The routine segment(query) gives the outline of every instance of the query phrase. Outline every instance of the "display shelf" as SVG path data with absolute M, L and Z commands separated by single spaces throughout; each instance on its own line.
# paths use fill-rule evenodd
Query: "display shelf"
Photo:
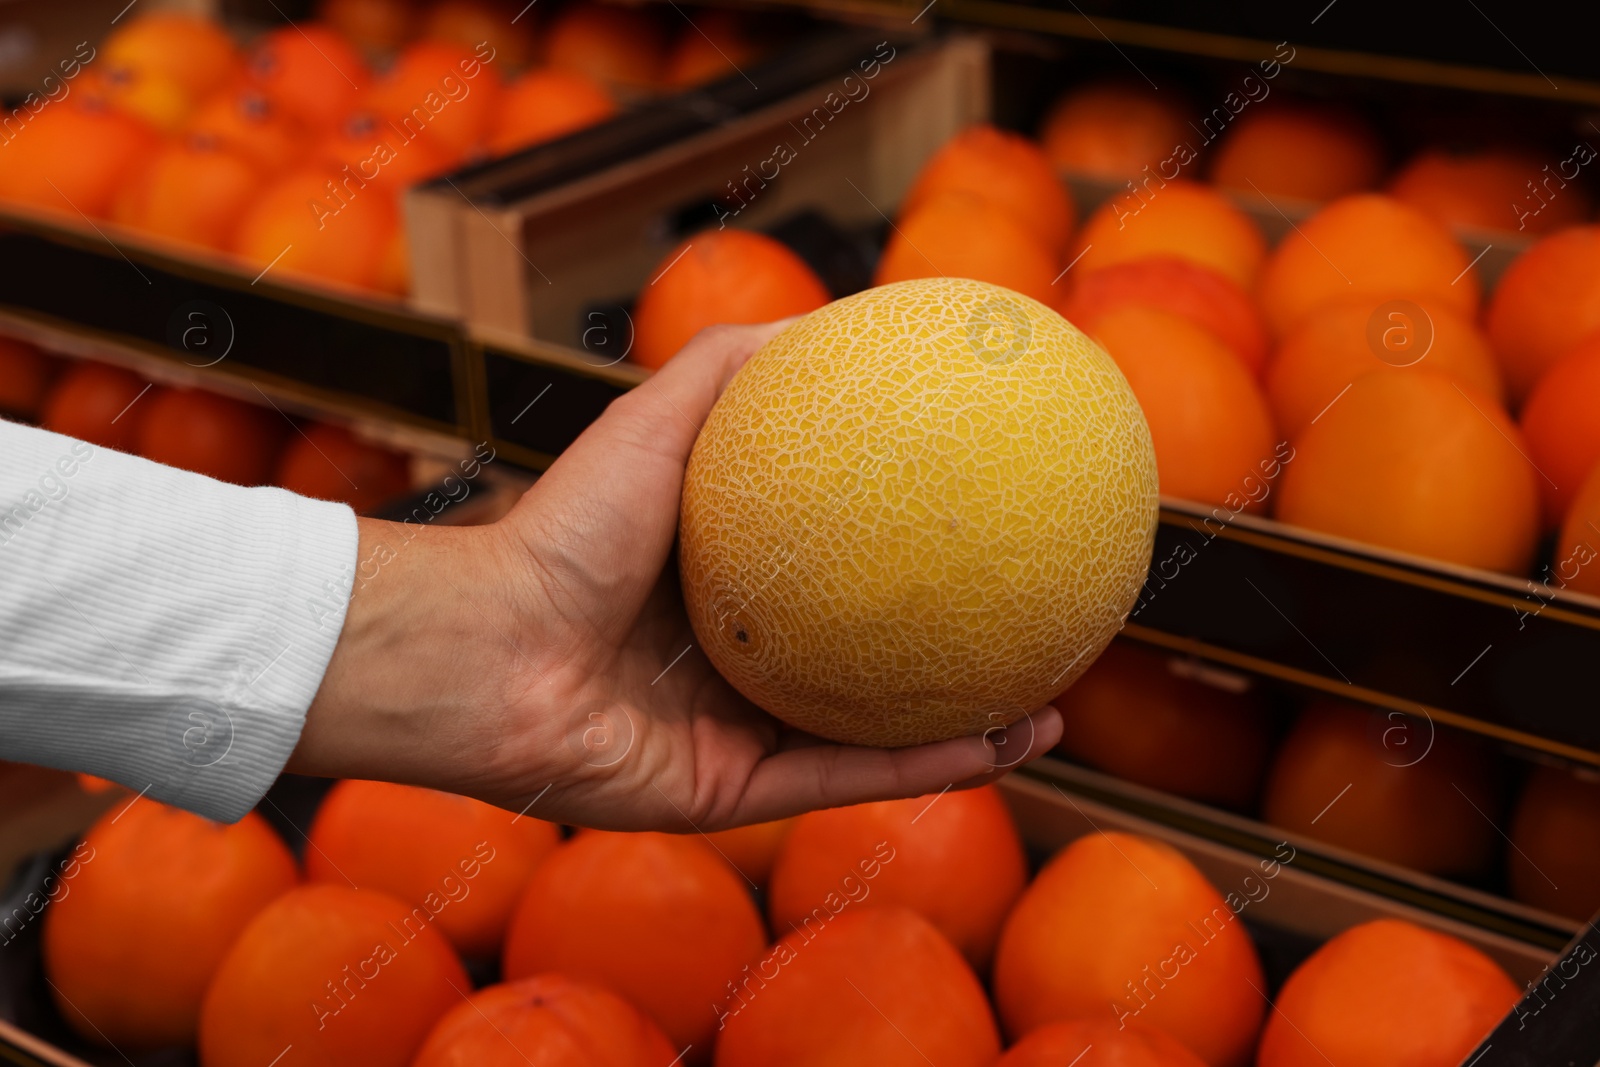
M 1405 714 L 1474 731 L 1573 761 L 1600 765 L 1600 720 L 1593 715 L 1595 664 L 1600 663 L 1600 600 L 1540 583 L 1396 553 L 1217 508 L 1164 499 L 1149 578 L 1127 620 L 1126 633 L 1136 639 Z

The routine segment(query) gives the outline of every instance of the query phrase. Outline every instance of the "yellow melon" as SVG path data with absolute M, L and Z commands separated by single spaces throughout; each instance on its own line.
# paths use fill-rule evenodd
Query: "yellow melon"
M 700 644 L 716 668 L 747 698 L 793 726 L 839 742 L 898 747 L 976 733 L 1017 720 L 1048 701 L 1087 668 L 1120 626 L 1146 574 L 1157 516 L 1156 469 L 1150 434 L 1132 391 L 1110 357 L 1054 310 L 1010 290 L 975 281 L 940 278 L 898 282 L 834 302 L 796 322 L 765 345 L 734 378 L 698 436 L 686 473 L 681 512 L 680 566 L 687 608 Z

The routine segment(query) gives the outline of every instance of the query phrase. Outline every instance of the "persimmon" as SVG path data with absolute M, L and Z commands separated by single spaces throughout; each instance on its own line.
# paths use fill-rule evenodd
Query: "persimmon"
M 1346 388 L 1367 372 L 1411 373 L 1414 369 L 1442 373 L 1501 404 L 1506 390 L 1488 339 L 1470 321 L 1445 308 L 1356 299 L 1331 303 L 1312 313 L 1285 337 L 1275 353 L 1265 378 L 1267 395 L 1276 423 L 1291 441 L 1341 397 Z
M 229 948 L 204 997 L 198 1040 L 199 1060 L 208 1067 L 260 1067 L 292 1048 L 292 1062 L 309 1067 L 341 1067 L 354 1063 L 377 1067 L 408 1067 L 436 1021 L 471 992 L 470 982 L 457 956 L 421 907 L 411 907 L 386 894 L 340 885 L 312 885 L 289 890 L 256 915 Z
M 255 87 L 245 84 L 220 91 L 202 105 L 184 129 L 185 136 L 198 145 L 223 147 L 249 159 L 265 174 L 281 173 L 303 157 L 306 151 L 306 133 L 283 109 Z
M 312 133 L 332 130 L 353 108 L 373 77 L 363 57 L 333 28 L 312 22 L 303 22 L 270 31 L 256 41 L 246 63 L 250 83 L 285 113 Z
M 236 77 L 242 63 L 232 39 L 220 24 L 204 16 L 175 11 L 158 11 L 137 16 L 112 31 L 101 46 L 96 74 L 101 76 L 100 86 L 113 103 L 166 132 L 176 131 L 202 101 Z
M 317 19 L 341 34 L 352 44 L 370 56 L 385 55 L 396 51 L 414 36 L 420 14 L 413 0 L 322 0 L 317 9 Z
M 932 1054 L 941 1067 L 991 1067 L 1001 1050 L 994 1019 L 977 978 L 958 952 L 928 921 L 905 907 L 849 907 L 832 918 L 825 927 L 788 931 L 756 966 L 743 973 L 722 1010 L 715 1067 L 796 1067 L 824 1063 L 834 1067 L 924 1067 Z
M 92 826 L 74 856 L 75 868 L 44 916 L 43 961 L 60 1012 L 90 1042 L 148 1050 L 195 1041 L 204 991 L 234 940 L 259 911 L 298 882 L 298 870 L 289 849 L 261 817 L 251 812 L 235 824 L 220 824 L 146 798 L 115 805 Z
M 1093 336 L 1115 360 L 1138 398 L 1154 441 L 1161 493 L 1189 500 L 1260 512 L 1265 495 L 1263 476 L 1273 474 L 1276 432 L 1259 385 L 1231 349 L 1192 321 L 1154 307 L 1126 303 L 1100 315 Z
M 811 812 L 800 816 L 777 858 L 768 893 L 769 913 L 773 930 L 797 929 L 814 916 L 825 922 L 836 903 L 846 899 L 851 906 L 907 906 L 924 917 L 952 942 L 979 973 L 987 971 L 1004 918 L 1026 883 L 1027 869 L 1022 842 L 1007 808 L 993 785 L 982 788 Z
M 506 0 L 438 0 L 430 6 L 422 21 L 421 36 L 425 39 L 443 42 L 471 50 L 485 43 L 493 50 L 496 64 L 504 69 L 521 69 L 531 60 L 534 50 L 533 17 L 525 6 L 527 0 L 517 4 Z
M 1040 238 L 1047 248 L 1058 254 L 1065 250 L 1074 223 L 1075 207 L 1045 153 L 1036 143 L 1026 137 L 985 124 L 972 125 L 945 143 L 924 165 L 898 211 L 903 221 L 915 215 L 921 206 L 950 193 L 962 194 L 992 203 L 1012 215 L 1015 222 Z
M 1521 410 L 1519 422 L 1532 462 L 1543 474 L 1539 481 L 1547 527 L 1558 527 L 1573 504 L 1588 472 L 1600 461 L 1600 333 L 1581 342 L 1541 376 Z
M 1398 374 L 1382 370 L 1365 373 L 1294 440 L 1294 460 L 1287 464 L 1276 498 L 1276 516 L 1285 523 L 1456 564 L 1516 574 L 1525 573 L 1532 561 L 1540 525 L 1538 474 L 1529 462 L 1517 428 L 1491 398 L 1440 372 L 1420 368 Z
M 637 1009 L 601 985 L 556 974 L 545 974 L 480 989 L 439 1019 L 410 1067 L 620 1067 L 668 1067 L 678 1055 L 659 1028 Z
M 1110 197 L 1090 216 L 1076 238 L 1073 252 L 1066 257 L 1078 279 L 1115 264 L 1157 256 L 1175 256 L 1215 270 L 1248 291 L 1253 290 L 1267 251 L 1265 239 L 1254 221 L 1216 189 L 1183 179 L 1164 181 L 1158 177 L 1143 180 L 1135 190 Z
M 38 112 L 4 147 L 5 165 L 0 168 L 0 198 L 60 213 L 80 224 L 82 217 L 107 218 L 126 178 L 157 147 L 156 135 L 146 122 L 112 108 L 102 98 L 75 94 Z
M 1006 921 L 994 964 L 994 996 L 1005 1030 L 1017 1038 L 1049 1023 L 1096 1016 L 1131 1026 L 1146 1025 L 1162 1030 L 1214 1067 L 1245 1067 L 1266 1009 L 1264 976 L 1252 941 L 1237 917 L 1245 898 L 1232 893 L 1226 900 L 1181 853 L 1164 843 L 1127 832 L 1088 833 L 1063 849 L 1039 872 Z
M 1143 785 L 1236 810 L 1252 804 L 1264 774 L 1272 743 L 1271 717 L 1256 694 L 1232 692 L 1175 674 L 1170 655 L 1126 641 L 1114 641 L 1076 683 L 1053 701 L 1063 717 L 1062 751 L 1094 767 Z
M 1518 1002 L 1520 990 L 1495 962 L 1465 941 L 1397 919 L 1380 919 L 1352 927 L 1325 943 L 1292 973 L 1280 991 L 1263 1034 L 1257 1067 L 1310 1067 L 1335 1063 L 1343 1067 L 1456 1067 Z
M 16 339 L 0 337 L 0 413 L 27 419 L 35 417 L 43 407 L 50 385 L 58 370 L 57 361 L 33 345 Z
M 1347 109 L 1298 102 L 1251 107 L 1228 127 L 1214 154 L 1211 177 L 1217 185 L 1247 194 L 1325 201 L 1374 187 L 1383 172 L 1383 152 L 1376 136 L 1367 121 Z
M 759 823 L 706 834 L 707 840 L 740 875 L 758 887 L 766 887 L 779 853 L 795 823 L 794 817 L 769 822 Z
M 605 120 L 616 113 L 617 107 L 610 94 L 597 82 L 578 72 L 551 68 L 528 72 L 511 84 L 502 95 L 498 112 L 488 135 L 488 147 L 496 155 L 507 154 L 518 149 L 553 139 Z
M 1501 277 L 1491 297 L 1484 322 L 1506 378 L 1513 404 L 1520 404 L 1547 370 L 1587 337 L 1600 331 L 1600 225 L 1565 228 L 1539 241 L 1513 261 Z
M 533 872 L 560 845 L 560 829 L 548 822 L 508 812 L 474 799 L 418 787 L 363 780 L 347 780 L 336 784 L 324 799 L 307 834 L 306 878 L 313 883 L 347 884 L 385 892 L 410 905 L 423 905 L 433 917 L 434 926 L 465 956 L 488 956 L 498 949 L 516 903 Z
M 325 423 L 311 423 L 292 435 L 278 460 L 272 483 L 306 496 L 347 503 L 357 511 L 365 513 L 405 493 L 411 486 L 410 461 L 403 455 L 360 440 L 345 428 Z
M 150 409 L 150 402 L 161 391 L 134 373 L 119 367 L 88 361 L 69 364 L 52 386 L 45 400 L 40 420 L 44 428 L 101 446 L 127 452 L 134 451 L 140 426 Z
M 1032 1031 L 1004 1054 L 994 1067 L 1056 1067 L 1079 1064 L 1083 1067 L 1206 1067 L 1205 1063 L 1184 1045 L 1154 1027 L 1125 1027 L 1108 1018 L 1084 1018 L 1066 1022 L 1050 1023 Z
M 600 982 L 627 998 L 659 1024 L 677 1049 L 692 1044 L 702 1058 L 716 1030 L 716 1017 L 710 1009 L 759 957 L 766 939 L 761 920 L 741 878 L 706 844 L 698 839 L 664 834 L 585 831 L 563 844 L 535 871 L 513 915 L 504 948 L 503 972 L 509 980 L 552 971 Z
M 498 109 L 502 85 L 499 57 L 488 47 L 475 49 L 451 42 L 424 39 L 407 47 L 389 70 L 374 82 L 363 98 L 363 108 L 378 116 L 408 141 L 421 139 L 430 142 L 440 156 L 460 162 L 479 149 L 488 135 Z
M 800 257 L 776 240 L 757 233 L 730 228 L 699 233 L 674 248 L 653 271 L 642 288 L 634 310 L 634 343 L 629 357 L 648 368 L 659 368 L 699 331 L 714 324 L 766 322 L 814 310 L 830 300 L 822 281 Z
M 901 216 L 876 266 L 873 283 L 879 286 L 909 279 L 943 277 L 968 278 L 1005 287 L 1050 305 L 1059 295 L 1053 283 L 1059 274 L 1058 256 L 1034 232 L 1015 219 L 1014 214 L 993 201 L 962 192 L 945 192 L 929 198 L 910 214 Z
M 450 171 L 457 160 L 453 152 L 426 138 L 408 139 L 401 130 L 368 112 L 358 111 L 350 116 L 315 147 L 314 154 L 339 170 L 340 186 L 347 182 L 351 193 L 363 191 L 368 184 L 398 198 L 410 187 Z
M 1538 235 L 1583 222 L 1590 216 L 1592 201 L 1580 186 L 1570 183 L 1530 153 L 1507 150 L 1453 152 L 1442 148 L 1419 151 L 1389 183 L 1388 192 L 1448 226 L 1477 228 Z
M 277 455 L 289 426 L 279 413 L 203 390 L 169 388 L 147 399 L 136 442 L 137 452 L 146 458 L 240 485 L 259 485 L 269 482 Z
M 1276 754 L 1263 795 L 1263 818 L 1287 830 L 1430 874 L 1464 876 L 1483 871 L 1493 859 L 1499 835 L 1490 820 L 1499 812 L 1501 772 L 1491 753 L 1473 741 L 1432 723 L 1324 699 L 1306 707 Z
M 1382 194 L 1361 194 L 1333 201 L 1287 234 L 1274 250 L 1261 275 L 1257 296 L 1275 336 L 1284 337 L 1316 310 L 1328 304 L 1362 298 L 1375 305 L 1391 300 L 1408 300 L 1452 312 L 1469 321 L 1476 317 L 1480 288 L 1468 254 L 1442 225 L 1409 205 Z
M 1513 896 L 1524 902 L 1583 922 L 1600 910 L 1600 781 L 1592 771 L 1576 771 L 1549 765 L 1535 765 L 1519 797 L 1510 825 L 1511 850 L 1507 854 L 1507 872 Z
M 1039 136 L 1045 154 L 1057 170 L 1112 180 L 1134 179 L 1148 167 L 1155 168 L 1172 155 L 1177 147 L 1193 136 L 1180 110 L 1170 102 L 1169 93 L 1158 93 L 1143 86 L 1123 82 L 1093 83 L 1067 92 L 1055 101 L 1040 127 Z
M 1597 463 L 1583 481 L 1562 525 L 1556 544 L 1555 559 L 1555 575 L 1552 584 L 1558 581 L 1567 589 L 1600 597 L 1600 463 Z
M 125 188 L 113 211 L 113 221 L 176 241 L 218 250 L 226 247 L 239 218 L 264 185 L 264 176 L 251 159 L 224 146 L 190 139 L 181 139 L 170 143 L 145 162 L 142 172 Z
M 1226 344 L 1257 377 L 1266 366 L 1270 342 L 1264 320 L 1247 293 L 1235 282 L 1215 270 L 1175 256 L 1156 256 L 1108 266 L 1077 278 L 1065 299 L 1056 305 L 1064 317 L 1092 336 L 1103 313 L 1125 304 L 1150 306 L 1187 318 Z
M 618 86 L 635 91 L 651 87 L 659 83 L 666 58 L 666 39 L 660 22 L 652 11 L 642 8 L 628 8 L 593 2 L 579 2 L 564 8 L 551 24 L 545 40 L 545 58 L 554 67 L 578 72 L 609 86 Z
M 712 8 L 697 10 L 690 25 L 680 32 L 665 61 L 662 77 L 664 85 L 683 89 L 726 78 L 738 77 L 741 70 L 760 59 L 765 48 L 752 32 L 747 20 L 739 12 Z
M 294 277 L 370 289 L 379 288 L 383 265 L 400 225 L 394 195 L 377 186 L 364 187 L 358 176 L 343 175 L 326 163 L 298 168 L 270 183 L 240 220 L 230 247 L 259 278 Z

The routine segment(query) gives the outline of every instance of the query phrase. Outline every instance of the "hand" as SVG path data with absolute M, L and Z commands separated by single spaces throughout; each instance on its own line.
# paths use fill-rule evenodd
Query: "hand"
M 341 637 L 289 768 L 303 773 L 396 780 L 462 793 L 547 820 L 619 830 L 710 831 L 816 809 L 982 784 L 1055 746 L 1061 731 L 1060 715 L 1049 705 L 1002 731 L 910 748 L 889 750 L 831 744 L 783 725 L 738 694 L 700 653 L 681 601 L 673 552 L 683 475 L 694 440 L 718 395 L 753 352 L 785 324 L 705 330 L 649 381 L 620 398 L 554 463 L 503 520 L 487 527 L 438 529 L 362 520 L 361 559 L 394 544 L 391 560 L 353 595 Z

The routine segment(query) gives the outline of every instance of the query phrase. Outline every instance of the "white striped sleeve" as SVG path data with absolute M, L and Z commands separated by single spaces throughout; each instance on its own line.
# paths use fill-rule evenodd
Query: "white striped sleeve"
M 257 802 L 286 763 L 343 626 L 357 556 L 357 523 L 349 507 L 296 496 L 282 489 L 235 486 L 31 427 L 0 420 L 0 758 L 96 774 L 217 820 L 236 821 Z

